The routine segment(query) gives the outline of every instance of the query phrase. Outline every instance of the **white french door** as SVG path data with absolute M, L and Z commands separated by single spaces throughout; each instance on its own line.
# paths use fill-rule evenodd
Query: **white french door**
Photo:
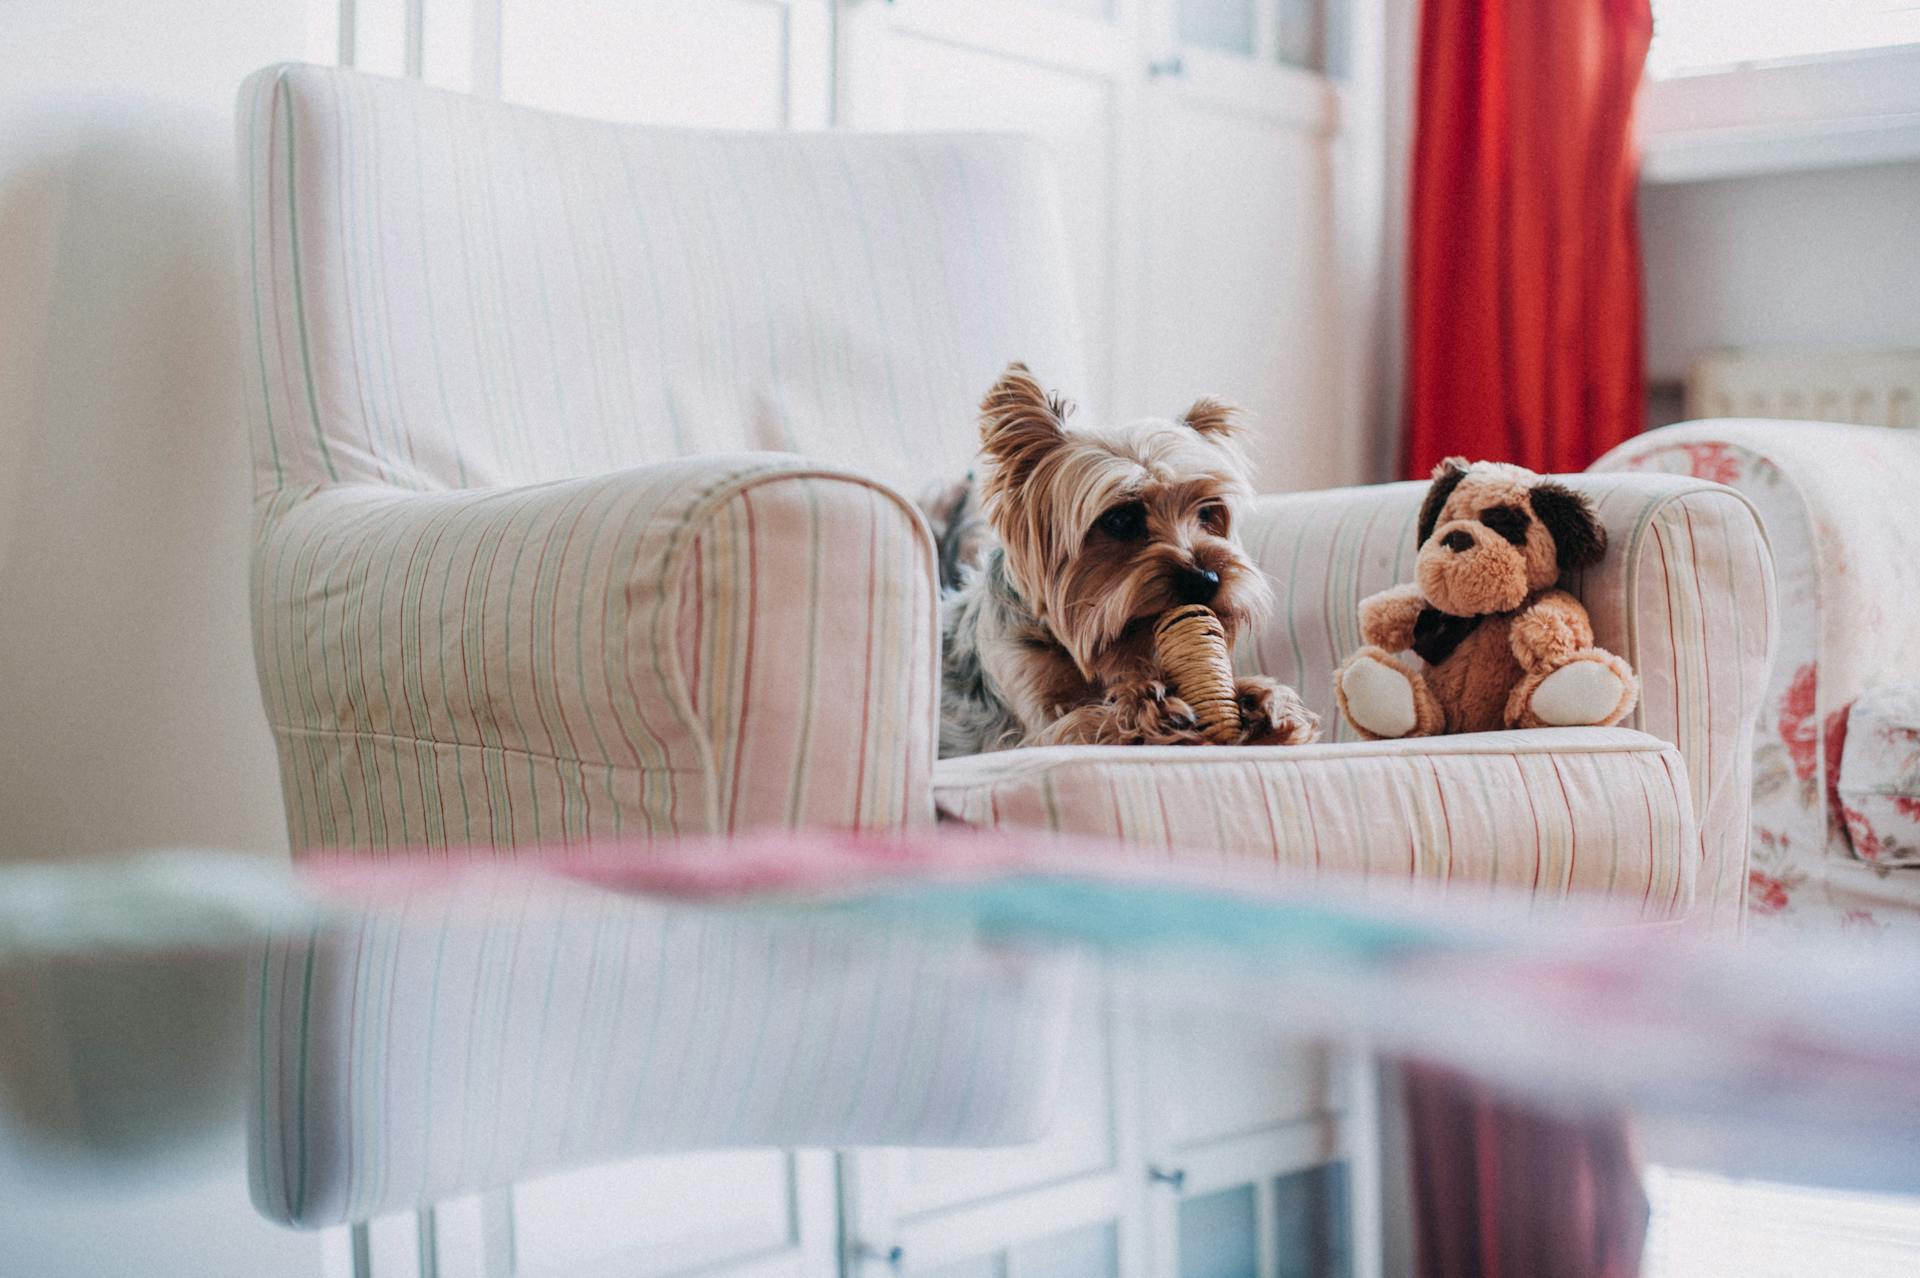
M 1136 36 L 1138 0 L 971 0 L 963 4 L 945 0 L 845 0 L 839 20 L 838 123 L 851 128 L 886 130 L 985 130 L 1030 133 L 1048 142 L 1058 165 L 1090 385 L 1059 387 L 1092 412 L 1111 411 L 1119 399 L 1115 376 L 1124 318 L 1132 306 L 1121 213 L 1133 164 L 1131 121 L 1140 86 Z
M 1168 412 L 1199 390 L 1216 391 L 1244 407 L 1257 429 L 1252 449 L 1264 491 L 1315 489 L 1357 482 L 1366 477 L 1366 418 L 1372 409 L 1352 339 L 1372 319 L 1374 281 L 1355 274 L 1372 266 L 1348 247 L 1356 233 L 1369 250 L 1378 238 L 1378 203 L 1347 159 L 1350 91 L 1327 70 L 1340 64 L 1348 9 L 1343 0 L 1171 0 L 1144 15 L 1143 46 L 1150 54 L 1139 129 L 1138 228 L 1141 297 L 1130 361 L 1137 374 L 1133 399 L 1157 412 Z
M 1051 144 L 1059 165 L 1092 386 L 1063 388 L 1096 412 L 1171 416 L 1201 393 L 1221 393 L 1249 411 L 1262 487 L 1276 490 L 1330 487 L 1366 479 L 1372 371 L 1366 362 L 1377 287 L 1378 185 L 1346 128 L 1347 116 L 1371 128 L 1373 112 L 1344 109 L 1359 97 L 1325 72 L 1348 41 L 1341 0 L 846 0 L 840 13 L 835 97 L 839 124 L 866 129 L 1008 129 L 1036 134 Z

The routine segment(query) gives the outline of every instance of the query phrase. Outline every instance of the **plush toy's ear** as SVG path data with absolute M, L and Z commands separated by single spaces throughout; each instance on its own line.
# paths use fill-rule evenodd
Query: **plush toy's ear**
M 1215 397 L 1207 396 L 1199 399 L 1183 414 L 1180 420 L 1201 435 L 1219 439 L 1234 439 L 1240 434 L 1242 424 L 1239 408 Z
M 1020 484 L 1043 457 L 1065 440 L 1065 421 L 1074 409 L 1070 402 L 1043 390 L 1023 363 L 1011 363 L 981 403 L 980 426 L 983 449 L 992 462 L 992 484 L 1003 490 Z
M 1606 548 L 1606 535 L 1585 498 L 1556 481 L 1544 481 L 1533 488 L 1530 497 L 1534 513 L 1554 539 L 1559 567 L 1563 572 L 1588 566 L 1601 559 Z
M 1424 545 L 1435 529 L 1441 512 L 1467 472 L 1469 463 L 1462 457 L 1450 457 L 1440 462 L 1433 472 L 1433 481 L 1426 496 L 1419 515 L 1416 548 Z

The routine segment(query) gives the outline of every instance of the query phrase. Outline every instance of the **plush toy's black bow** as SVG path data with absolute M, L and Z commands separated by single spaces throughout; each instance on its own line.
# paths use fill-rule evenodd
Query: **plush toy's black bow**
M 1413 633 L 1412 650 L 1430 666 L 1443 662 L 1481 623 L 1482 616 L 1459 617 L 1428 606 L 1422 609 L 1416 617 Z

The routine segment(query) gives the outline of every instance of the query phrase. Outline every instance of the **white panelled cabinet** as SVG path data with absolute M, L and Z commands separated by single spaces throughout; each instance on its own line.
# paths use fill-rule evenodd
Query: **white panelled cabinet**
M 1201 393 L 1220 393 L 1250 410 L 1262 487 L 1284 491 L 1362 482 L 1376 385 L 1364 354 L 1377 297 L 1380 87 L 1359 73 L 1384 0 L 348 0 L 310 0 L 311 26 L 343 62 L 561 111 L 626 121 L 724 127 L 1020 130 L 1047 139 L 1058 158 L 1091 385 L 1069 388 L 1092 414 L 1168 415 Z M 1358 1194 L 1373 1165 L 1369 1123 L 1352 1121 L 1348 1067 L 1324 1051 L 1282 1046 L 1143 1008 L 1124 984 L 1097 981 L 1079 1004 L 1058 1122 L 1028 1148 L 979 1151 L 730 1152 L 676 1155 L 548 1177 L 329 1236 L 330 1274 L 391 1278 L 879 1278 L 896 1273 L 981 1278 L 1368 1278 L 1376 1262 L 1351 1244 L 1348 1167 Z

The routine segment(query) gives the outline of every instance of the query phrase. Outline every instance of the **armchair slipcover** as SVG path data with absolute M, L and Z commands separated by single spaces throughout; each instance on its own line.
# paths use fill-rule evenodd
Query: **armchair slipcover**
M 1054 191 L 1035 145 L 993 136 L 702 133 L 583 122 L 344 71 L 280 66 L 253 77 L 241 102 L 255 352 L 256 648 L 296 849 L 501 846 L 798 825 L 887 830 L 947 819 L 1044 827 L 1299 866 L 1631 896 L 1653 914 L 1738 922 L 1752 726 L 1774 621 L 1768 549 L 1745 499 L 1689 477 L 1585 477 L 1615 549 L 1578 583 L 1602 642 L 1637 665 L 1646 687 L 1633 727 L 1368 744 L 1342 740 L 1328 681 L 1357 640 L 1356 600 L 1409 574 L 1418 484 L 1262 499 L 1246 535 L 1280 588 L 1279 616 L 1243 644 L 1241 662 L 1299 685 L 1329 724 L 1329 743 L 1303 750 L 1057 750 L 935 762 L 936 584 L 927 529 L 906 494 L 966 471 L 975 447 L 971 405 L 1015 356 L 1071 388 L 1081 370 Z

